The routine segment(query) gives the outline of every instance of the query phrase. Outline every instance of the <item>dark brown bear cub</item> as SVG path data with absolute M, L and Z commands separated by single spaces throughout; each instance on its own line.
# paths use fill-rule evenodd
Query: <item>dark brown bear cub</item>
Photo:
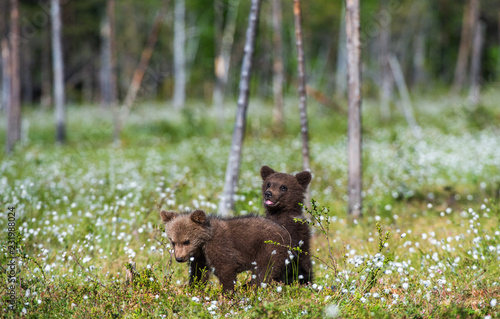
M 313 281 L 313 273 L 310 255 L 310 231 L 308 226 L 302 213 L 302 206 L 307 188 L 311 180 L 311 174 L 307 170 L 294 175 L 276 172 L 271 168 L 267 166 L 263 166 L 260 171 L 263 182 L 262 191 L 264 206 L 266 210 L 266 217 L 286 228 L 292 239 L 292 247 L 300 247 L 302 251 L 298 258 L 298 264 L 294 260 L 292 265 L 294 276 L 297 277 L 301 284 Z M 295 221 L 295 218 L 303 220 L 305 222 Z
M 213 272 L 219 279 L 225 292 L 234 290 L 237 274 L 250 269 L 253 273 L 252 284 L 260 284 L 271 280 L 287 282 L 287 266 L 290 262 L 286 246 L 292 244 L 289 235 L 285 229 L 277 224 L 265 218 L 252 216 L 225 219 L 207 215 L 201 210 L 197 210 L 189 214 L 178 214 L 174 212 L 161 211 L 160 215 L 165 225 L 166 232 L 173 247 L 176 261 L 181 262 L 191 261 L 190 268 L 190 283 L 199 280 L 203 282 L 207 282 L 209 273 Z M 265 241 L 271 241 L 281 244 L 277 245 L 265 243 Z

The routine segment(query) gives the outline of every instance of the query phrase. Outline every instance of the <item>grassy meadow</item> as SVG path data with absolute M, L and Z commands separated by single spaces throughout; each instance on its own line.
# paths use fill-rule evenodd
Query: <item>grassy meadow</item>
M 24 113 L 24 138 L 11 156 L 0 154 L 0 191 L 1 263 L 0 316 L 6 318 L 185 318 L 233 317 L 238 318 L 445 318 L 500 318 L 500 128 L 499 89 L 488 89 L 480 106 L 471 108 L 465 99 L 423 95 L 414 101 L 416 119 L 421 128 L 422 136 L 414 136 L 396 104 L 392 107 L 390 120 L 381 118 L 377 101 L 363 101 L 363 159 L 364 217 L 356 221 L 346 218 L 347 159 L 346 116 L 309 101 L 309 120 L 312 182 L 309 190 L 317 206 L 310 209 L 315 282 L 308 286 L 269 284 L 255 289 L 244 284 L 251 278 L 249 273 L 240 274 L 234 294 L 225 297 L 215 276 L 206 287 L 187 286 L 188 266 L 174 261 L 156 207 L 180 211 L 198 209 L 215 213 L 222 190 L 233 125 L 234 102 L 221 117 L 205 105 L 191 103 L 181 112 L 175 112 L 169 104 L 143 103 L 135 106 L 125 128 L 121 145 L 112 144 L 112 120 L 110 114 L 96 106 L 70 106 L 68 110 L 68 144 L 61 146 L 54 143 L 54 120 L 52 112 L 28 108 Z M 282 131 L 272 124 L 272 103 L 252 100 L 250 104 L 236 207 L 237 214 L 262 214 L 260 167 L 267 164 L 278 171 L 297 173 L 302 169 L 301 144 L 297 102 L 289 99 L 286 104 L 286 126 Z M 15 267 L 15 306 L 9 311 L 9 270 L 13 259 Z M 125 278 L 129 260 L 135 262 L 137 272 L 131 285 Z M 4 112 L 0 116 L 0 146 L 4 149 L 6 119 Z M 15 222 L 9 221 L 9 207 L 15 208 Z M 17 249 L 17 260 L 11 257 L 12 249 Z

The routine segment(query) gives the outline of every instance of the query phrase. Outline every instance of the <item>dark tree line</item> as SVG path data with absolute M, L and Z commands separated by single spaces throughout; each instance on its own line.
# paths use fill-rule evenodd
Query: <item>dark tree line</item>
M 454 82 L 457 64 L 463 65 L 466 44 L 473 40 L 462 42 L 463 25 L 471 21 L 463 16 L 474 2 L 415 0 L 388 1 L 368 0 L 361 5 L 361 40 L 363 48 L 362 59 L 367 75 L 364 80 L 367 93 L 377 96 L 382 82 L 379 58 L 386 48 L 397 56 L 409 87 L 419 86 L 425 89 L 429 82 L 439 82 L 450 85 Z M 186 89 L 191 97 L 212 101 L 213 88 L 223 81 L 226 95 L 236 97 L 238 89 L 238 75 L 243 55 L 245 23 L 250 4 L 244 1 L 226 0 L 216 1 L 218 7 L 192 0 L 185 0 L 185 46 L 191 48 L 192 63 L 187 62 Z M 109 100 L 109 93 L 100 90 L 103 47 L 106 39 L 102 34 L 106 24 L 108 0 L 90 0 L 86 1 L 61 1 L 62 35 L 63 56 L 65 61 L 64 78 L 67 100 L 71 103 L 100 103 L 101 99 Z M 50 0 L 17 0 L 20 40 L 18 54 L 20 74 L 20 96 L 23 104 L 52 106 L 53 99 L 51 56 L 50 37 Z M 342 1 L 318 0 L 303 3 L 305 56 L 310 67 L 310 86 L 330 98 L 337 88 L 345 87 L 340 78 L 331 75 L 346 71 L 338 65 L 339 49 L 342 45 Z M 156 14 L 163 4 L 160 0 L 137 1 L 123 0 L 114 3 L 116 28 L 114 67 L 117 72 L 117 96 L 120 100 L 124 98 Z M 174 4 L 168 12 L 156 47 L 145 75 L 148 85 L 144 85 L 139 94 L 147 98 L 171 99 L 174 95 Z M 499 8 L 497 0 L 481 0 L 476 15 L 485 30 L 479 73 L 482 79 L 497 80 L 500 72 Z M 257 80 L 251 89 L 261 96 L 273 98 L 273 23 L 260 23 L 255 58 L 260 68 L 255 71 Z M 295 90 L 297 67 L 293 54 L 295 45 L 292 7 L 283 4 L 282 34 L 284 82 L 283 89 L 285 93 Z M 9 33 L 15 33 L 10 16 L 12 0 L 2 1 L 0 30 L 4 38 Z M 230 64 L 222 79 L 216 76 L 216 59 L 220 54 L 221 43 L 230 48 L 230 56 L 225 59 Z M 271 13 L 276 1 L 265 1 L 261 11 Z M 466 89 L 470 85 L 470 73 L 466 80 L 458 80 Z M 467 74 L 472 63 L 468 52 Z

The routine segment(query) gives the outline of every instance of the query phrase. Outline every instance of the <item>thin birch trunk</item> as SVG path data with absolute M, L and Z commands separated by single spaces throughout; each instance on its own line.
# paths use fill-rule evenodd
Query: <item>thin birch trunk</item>
M 455 70 L 454 79 L 452 87 L 452 92 L 456 94 L 462 89 L 465 84 L 467 78 L 467 74 L 471 50 L 474 27 L 479 16 L 479 0 L 469 0 L 465 6 L 464 11 L 463 22 L 461 34 L 461 39 L 456 67 Z
M 56 139 L 58 143 L 64 143 L 66 139 L 66 127 L 65 120 L 66 116 L 65 107 L 64 76 L 64 69 L 62 49 L 61 38 L 61 22 L 60 5 L 59 0 L 51 0 L 51 10 L 52 32 L 52 49 L 53 65 L 54 87 L 55 114 L 56 116 Z
M 381 109 L 380 109 L 382 118 L 385 120 L 389 119 L 390 115 L 390 108 L 389 106 L 392 99 L 393 91 L 393 79 L 391 73 L 389 62 L 389 58 L 391 49 L 391 40 L 390 19 L 386 23 L 382 23 L 379 38 L 380 62 L 381 84 L 382 91 L 381 98 Z M 383 13 L 388 10 L 387 5 L 387 0 L 383 0 L 381 9 Z
M 228 2 L 228 7 L 225 26 L 222 31 L 222 27 L 223 14 L 219 15 L 219 36 L 220 37 L 217 41 L 219 47 L 215 61 L 215 73 L 216 81 L 213 93 L 213 105 L 220 110 L 218 111 L 220 118 L 223 113 L 224 98 L 229 76 L 230 61 L 232 48 L 234 41 L 234 33 L 235 33 L 237 17 L 240 0 L 233 0 Z
M 42 109 L 48 109 L 52 104 L 52 89 L 51 62 L 51 53 L 50 46 L 44 45 L 41 49 L 41 76 L 41 94 L 40 101 Z M 41 31 L 41 35 L 44 42 L 50 42 L 50 32 L 45 28 Z
M 413 133 L 415 137 L 420 138 L 421 136 L 421 130 L 417 123 L 413 114 L 413 107 L 411 99 L 407 85 L 402 72 L 401 67 L 399 62 L 395 56 L 391 55 L 389 59 L 389 63 L 397 86 L 402 100 L 401 106 L 403 114 Z
M 180 109 L 184 106 L 186 97 L 186 41 L 185 18 L 186 15 L 185 0 L 175 0 L 174 17 L 174 38 L 173 42 L 174 50 L 174 64 L 173 68 L 174 72 L 174 82 L 173 105 L 175 109 Z
M 361 217 L 362 211 L 362 162 L 361 157 L 362 153 L 361 114 L 361 58 L 360 35 L 360 5 L 359 0 L 346 0 L 346 24 L 347 46 L 347 72 L 348 94 L 348 193 L 349 202 L 348 205 L 348 215 L 355 219 Z
M 148 64 L 153 52 L 154 45 L 156 44 L 161 27 L 169 2 L 169 0 L 166 0 L 156 17 L 153 23 L 152 29 L 149 35 L 146 46 L 143 51 L 138 65 L 135 70 L 124 101 L 122 106 L 117 108 L 115 116 L 115 120 L 114 137 L 115 143 L 119 143 L 122 129 L 125 122 L 136 98 Z
M 100 72 L 101 102 L 101 106 L 105 108 L 109 108 L 116 105 L 117 97 L 116 70 L 116 58 L 115 35 L 115 4 L 114 0 L 107 0 L 106 7 L 106 12 L 101 30 L 101 68 Z
M 306 82 L 305 69 L 305 61 L 303 45 L 301 11 L 300 0 L 294 0 L 294 18 L 298 65 L 298 82 L 299 104 L 300 118 L 302 142 L 302 148 L 303 170 L 309 170 L 310 168 L 309 139 L 308 134 L 307 107 Z
M 282 5 L 281 0 L 272 0 L 272 14 L 273 36 L 273 91 L 274 101 L 273 118 L 274 122 L 278 127 L 280 131 L 284 129 L 283 90 L 283 83 L 284 79 L 283 66 L 283 54 L 282 21 Z
M 480 86 L 481 76 L 481 59 L 483 50 L 485 33 L 486 28 L 485 23 L 479 21 L 475 28 L 471 61 L 471 76 L 469 96 L 470 101 L 473 106 L 477 106 L 480 100 L 480 92 L 481 84 Z
M 345 1 L 342 1 L 342 9 L 339 30 L 338 42 L 337 59 L 336 63 L 335 92 L 336 96 L 340 98 L 345 98 L 347 90 L 346 72 L 347 68 L 346 38 L 345 11 Z
M 12 107 L 11 109 L 12 102 L 11 77 L 12 79 L 11 67 L 10 50 L 8 41 L 5 37 L 1 42 L 1 47 L 2 69 L 2 103 L 4 106 L 6 111 L 7 127 L 9 130 L 9 124 L 12 118 Z M 6 150 L 8 154 L 12 150 L 8 148 L 9 144 L 9 135 L 7 135 L 7 139 Z
M 241 162 L 241 155 L 246 124 L 246 115 L 249 101 L 250 79 L 252 68 L 252 62 L 254 53 L 256 33 L 259 19 L 261 0 L 252 0 L 246 35 L 246 39 L 240 81 L 238 103 L 234 129 L 232 139 L 231 148 L 228 160 L 224 187 L 219 206 L 219 214 L 223 216 L 229 216 L 234 209 L 234 196 L 236 191 Z
M 93 89 L 94 87 L 94 80 L 93 76 L 94 72 L 94 67 L 93 63 L 89 63 L 89 64 L 84 66 L 81 72 L 83 73 L 82 78 L 83 76 L 82 83 L 82 101 L 85 103 L 93 103 L 94 99 L 93 97 L 94 95 Z
M 22 70 L 21 71 L 22 95 L 22 102 L 25 104 L 33 104 L 33 82 L 31 68 L 32 70 L 32 50 L 28 41 L 24 45 L 21 51 L 22 56 L 21 65 Z
M 116 107 L 116 104 L 118 100 L 118 95 L 117 72 L 117 64 L 116 41 L 116 30 L 115 7 L 115 0 L 108 0 L 106 9 L 110 28 L 109 52 L 110 52 L 109 62 L 110 66 L 110 95 L 110 103 L 112 107 Z
M 7 22 L 8 4 L 7 0 L 0 2 L 0 54 L 2 49 L 1 45 L 4 38 L 7 33 Z M 7 108 L 6 107 L 5 94 L 5 90 L 3 81 L 5 73 L 5 64 L 2 59 L 0 62 L 1 72 L 1 93 L 0 112 Z M 9 85 L 9 91 L 10 89 L 10 83 Z
M 413 65 L 413 78 L 412 85 L 420 85 L 424 82 L 426 77 L 425 66 L 425 40 L 426 40 L 424 31 L 421 26 L 419 31 L 414 40 L 414 44 L 415 50 L 414 48 Z
M 11 153 L 15 145 L 21 138 L 21 110 L 20 99 L 21 97 L 20 82 L 19 53 L 20 37 L 19 12 L 19 5 L 18 0 L 10 0 L 11 7 L 10 9 L 11 29 L 9 34 L 10 50 L 10 103 L 8 106 L 7 140 L 6 149 L 7 153 Z
M 462 21 L 462 26 L 461 33 L 459 50 L 456 67 L 455 66 L 454 78 L 452 88 L 452 92 L 456 93 L 460 91 L 465 81 L 465 73 L 467 69 L 469 51 L 470 43 L 470 34 L 469 22 L 470 18 L 471 2 L 474 0 L 469 0 L 464 7 L 464 11 Z

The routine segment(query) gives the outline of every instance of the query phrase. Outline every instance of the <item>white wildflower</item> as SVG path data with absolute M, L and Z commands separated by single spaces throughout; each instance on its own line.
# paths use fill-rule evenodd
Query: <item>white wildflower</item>
M 338 305 L 334 304 L 329 304 L 325 309 L 325 313 L 326 317 L 333 318 L 339 317 L 340 313 L 340 308 Z

